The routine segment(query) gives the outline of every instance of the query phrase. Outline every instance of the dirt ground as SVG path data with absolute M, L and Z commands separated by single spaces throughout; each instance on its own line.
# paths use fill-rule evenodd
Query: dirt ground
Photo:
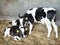
M 15 41 L 11 38 L 7 37 L 8 38 L 4 38 L 4 30 L 7 25 L 8 27 L 8 22 L 10 22 L 6 20 L 2 20 L 1 22 L 0 20 L 0 45 L 60 45 L 60 31 L 59 31 L 60 29 L 58 26 L 59 30 L 58 29 L 59 35 L 58 39 L 55 38 L 55 34 L 54 29 L 52 32 L 50 38 L 47 38 L 47 30 L 46 26 L 41 24 L 36 24 L 35 22 L 32 33 L 31 32 L 31 36 L 30 34 L 27 38 L 23 38 L 23 39 L 19 41 Z

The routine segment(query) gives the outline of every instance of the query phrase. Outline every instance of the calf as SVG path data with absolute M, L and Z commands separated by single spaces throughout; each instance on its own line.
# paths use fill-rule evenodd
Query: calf
M 43 24 L 46 24 L 48 30 L 48 34 L 47 37 L 50 37 L 50 34 L 52 30 L 52 25 L 56 34 L 56 38 L 58 38 L 58 28 L 56 24 L 55 25 L 56 19 L 55 21 L 56 14 L 56 10 L 55 9 L 50 7 L 48 8 L 42 7 L 38 7 L 40 8 L 33 8 L 29 10 L 22 16 L 19 15 L 19 17 L 23 19 L 23 25 L 27 24 L 26 23 L 26 21 L 28 21 L 30 25 L 29 30 L 30 28 L 29 34 L 31 34 L 32 29 L 33 25 L 35 22 Z
M 30 30 L 29 26 L 30 28 L 30 23 L 27 17 L 26 19 L 21 17 L 19 13 L 18 17 L 19 16 L 21 21 L 20 21 L 22 26 L 21 27 L 23 26 L 24 28 L 24 33 L 25 37 L 28 37 Z M 25 21 L 25 24 L 22 23 Z
M 10 36 L 8 37 L 13 36 L 14 40 L 21 40 L 19 39 L 23 36 L 21 30 L 17 27 L 19 26 L 11 26 L 13 27 L 8 27 L 5 29 L 5 33 L 4 37 L 8 36 Z
M 8 27 L 6 27 L 4 37 L 8 36 L 6 35 L 10 36 L 10 35 L 14 37 L 14 40 L 20 40 L 20 38 L 25 37 L 24 32 L 24 28 L 22 28 L 20 24 L 20 20 L 18 19 L 11 21 L 8 23 L 12 25 Z
M 18 26 L 24 35 L 24 28 L 20 28 L 25 26 L 22 25 L 23 21 L 23 19 L 15 19 L 17 20 L 13 20 L 8 23 L 12 25 L 10 26 Z

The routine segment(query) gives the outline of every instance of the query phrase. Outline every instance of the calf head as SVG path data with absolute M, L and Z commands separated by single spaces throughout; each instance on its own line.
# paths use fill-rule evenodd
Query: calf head
M 13 26 L 17 26 L 15 25 L 19 26 L 20 24 L 20 20 L 18 19 L 16 20 L 10 21 L 9 24 Z
M 12 32 L 10 32 L 10 35 L 15 36 L 22 37 L 22 33 L 20 29 L 16 29 Z
M 29 23 L 26 23 L 25 27 L 24 25 L 24 31 L 25 29 L 24 33 L 28 38 L 29 32 Z

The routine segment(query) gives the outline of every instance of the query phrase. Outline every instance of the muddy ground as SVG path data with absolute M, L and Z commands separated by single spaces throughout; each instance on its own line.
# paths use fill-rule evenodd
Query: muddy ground
M 55 38 L 55 34 L 54 29 L 52 32 L 50 38 L 47 38 L 47 30 L 46 26 L 41 24 L 36 24 L 35 22 L 32 33 L 31 32 L 31 36 L 30 34 L 27 38 L 25 38 L 19 41 L 15 41 L 11 38 L 7 37 L 8 38 L 4 38 L 4 30 L 7 25 L 8 27 L 8 22 L 10 22 L 6 20 L 2 20 L 1 22 L 0 20 L 0 45 L 60 45 L 60 31 L 59 32 L 60 29 L 58 26 L 59 30 L 58 29 L 59 34 L 59 38 L 57 39 Z

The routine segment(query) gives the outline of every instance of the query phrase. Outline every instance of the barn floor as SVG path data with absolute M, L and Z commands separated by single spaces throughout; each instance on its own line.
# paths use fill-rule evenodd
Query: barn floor
M 50 37 L 50 38 L 45 37 L 47 36 L 47 29 L 45 25 L 37 24 L 34 25 L 33 29 L 32 34 L 28 36 L 28 37 L 23 39 L 19 41 L 15 41 L 11 38 L 4 38 L 4 30 L 7 25 L 8 25 L 8 21 L 6 20 L 2 20 L 4 21 L 0 21 L 0 45 L 60 45 L 60 33 L 59 29 L 60 31 L 60 27 L 57 28 L 59 28 L 58 32 L 59 31 L 59 38 L 57 39 L 55 38 L 55 34 L 53 30 Z

